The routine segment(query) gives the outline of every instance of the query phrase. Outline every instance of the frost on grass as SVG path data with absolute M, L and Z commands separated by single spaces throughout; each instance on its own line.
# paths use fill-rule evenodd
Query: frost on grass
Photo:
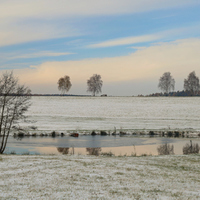
M 0 199 L 99 199 L 177 199 L 199 199 L 200 195 L 199 191 L 200 185 L 200 155 L 178 156 L 160 156 L 138 157 L 121 157 L 71 156 L 66 155 L 52 156 L 37 156 L 25 155 L 21 156 L 15 155 L 1 155 L 2 159 L 0 162 L 0 173 L 1 177 L 0 182 Z

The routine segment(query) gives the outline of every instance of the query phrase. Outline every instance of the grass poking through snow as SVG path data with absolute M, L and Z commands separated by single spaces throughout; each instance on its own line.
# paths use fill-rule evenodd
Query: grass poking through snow
M 0 182 L 0 199 L 99 199 L 178 199 L 199 199 L 200 195 L 199 191 L 200 185 L 200 155 L 178 156 L 156 156 L 134 157 L 113 157 L 102 156 L 98 157 L 94 156 L 69 156 L 61 155 L 57 156 L 47 155 L 43 156 L 31 155 L 2 155 L 0 158 L 0 173 L 1 177 Z

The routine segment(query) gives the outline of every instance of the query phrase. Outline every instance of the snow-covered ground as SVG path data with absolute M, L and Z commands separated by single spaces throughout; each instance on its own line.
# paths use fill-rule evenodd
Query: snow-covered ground
M 21 123 L 22 126 L 36 126 L 40 133 L 47 131 L 47 132 L 58 131 L 64 132 L 72 130 L 80 130 L 88 132 L 95 130 L 109 130 L 113 132 L 115 128 L 118 130 L 122 129 L 137 130 L 154 130 L 175 129 L 200 131 L 200 114 L 199 116 L 200 108 L 200 97 L 171 97 L 169 98 L 165 97 L 161 98 L 145 97 L 73 97 L 57 97 L 49 96 L 47 97 L 33 97 L 31 101 L 32 105 L 27 113 L 28 119 L 32 123 Z
M 137 157 L 114 157 L 102 156 L 64 155 L 1 155 L 0 158 L 0 199 L 71 199 L 200 199 L 200 155 L 178 156 L 159 156 Z

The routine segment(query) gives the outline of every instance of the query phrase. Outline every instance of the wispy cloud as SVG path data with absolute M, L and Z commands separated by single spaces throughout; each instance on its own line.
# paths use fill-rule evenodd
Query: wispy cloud
M 142 12 L 161 9 L 166 9 L 176 7 L 181 7 L 191 5 L 199 4 L 199 2 L 195 0 L 175 0 L 177 1 L 171 0 L 139 0 L 141 1 L 135 0 L 101 0 L 102 1 L 96 0 L 72 0 L 74 1 L 68 0 L 62 1 L 54 0 L 48 1 L 50 0 L 28 0 L 30 1 L 25 0 L 11 1 L 1 1 L 0 6 L 0 18 L 9 18 L 7 19 L 16 18 L 28 18 L 26 17 L 35 18 L 44 18 L 48 17 L 52 18 L 59 17 L 70 16 L 107 15 L 126 14 Z
M 84 31 L 81 25 L 74 24 L 73 22 L 84 17 L 112 15 L 121 15 L 132 14 L 142 12 L 146 12 L 154 10 L 167 9 L 176 7 L 180 7 L 192 5 L 200 5 L 200 1 L 190 0 L 150 0 L 122 0 L 83 0 L 67 0 L 63 1 L 53 0 L 24 0 L 12 1 L 8 0 L 6 1 L 0 1 L 0 46 L 10 45 L 35 41 L 75 36 L 84 35 Z M 135 40 L 151 40 L 155 36 L 149 35 L 151 36 L 141 36 L 141 38 L 128 38 L 133 44 Z M 122 39 L 121 43 L 128 43 L 127 39 Z M 113 41 L 112 45 L 117 41 Z
M 146 35 L 129 37 L 119 38 L 111 40 L 104 41 L 99 43 L 92 44 L 87 46 L 89 48 L 98 48 L 109 47 L 127 45 L 131 45 L 141 43 L 152 42 L 156 43 L 160 41 L 162 39 L 174 39 L 174 37 L 181 36 L 186 36 L 187 34 L 194 33 L 194 31 L 199 31 L 200 29 L 199 23 L 192 26 L 179 28 L 175 29 L 168 30 Z
M 11 57 L 10 59 L 26 58 L 31 58 L 46 57 L 53 57 L 62 56 L 74 54 L 75 53 L 65 52 L 56 52 L 42 51 L 43 52 L 33 53 L 25 54 Z
M 68 37 L 81 35 L 81 33 L 71 25 L 69 24 L 65 25 L 65 27 L 62 26 L 58 23 L 51 23 L 48 21 L 40 21 L 33 23 L 28 22 L 20 23 L 10 21 L 7 23 L 3 23 L 2 25 L 0 21 L 0 46 L 4 46 L 22 43 L 35 41 L 46 40 L 51 39 Z
M 92 48 L 96 48 L 109 47 L 116 46 L 127 45 L 141 43 L 146 42 L 150 42 L 155 41 L 162 38 L 160 37 L 162 36 L 158 35 L 154 34 L 156 35 L 151 34 L 153 35 L 146 35 L 133 37 L 117 38 L 119 39 L 110 40 L 103 42 L 95 44 L 90 45 L 87 47 Z

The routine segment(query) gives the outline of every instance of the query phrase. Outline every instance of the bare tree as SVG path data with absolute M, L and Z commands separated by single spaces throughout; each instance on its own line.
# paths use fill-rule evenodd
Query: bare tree
M 20 119 L 22 119 L 25 117 L 24 114 L 26 112 L 30 105 L 30 97 L 31 99 L 30 92 L 31 92 L 29 88 L 24 86 L 25 85 L 20 85 L 18 80 L 15 76 L 14 78 L 13 72 L 6 72 L 1 75 L 0 80 L 0 155 L 4 152 L 10 132 L 12 129 L 14 124 L 18 123 Z
M 88 88 L 87 90 L 88 92 L 92 92 L 92 94 L 94 97 L 96 93 L 99 94 L 97 93 L 101 93 L 101 89 L 103 84 L 103 81 L 101 79 L 101 75 L 95 74 L 88 80 L 87 81 Z
M 70 77 L 66 75 L 66 76 L 63 77 L 58 80 L 58 88 L 61 92 L 63 95 L 68 92 L 72 85 L 70 79 Z
M 200 90 L 199 78 L 196 76 L 195 71 L 194 71 L 189 74 L 187 79 L 184 79 L 184 90 L 190 92 L 190 93 L 192 96 L 197 94 Z
M 175 86 L 175 81 L 173 77 L 172 77 L 170 72 L 166 72 L 160 77 L 159 81 L 158 88 L 160 88 L 163 92 L 168 93 L 172 90 L 174 90 Z

